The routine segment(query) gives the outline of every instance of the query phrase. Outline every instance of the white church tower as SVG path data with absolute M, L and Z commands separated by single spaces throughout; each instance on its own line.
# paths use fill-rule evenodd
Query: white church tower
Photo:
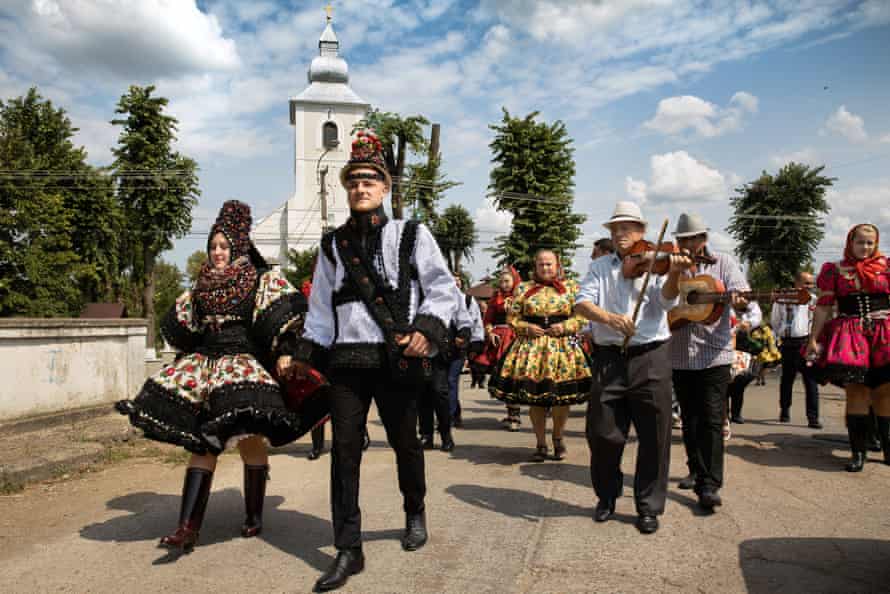
M 271 262 L 286 266 L 288 249 L 306 250 L 318 245 L 322 231 L 322 179 L 324 184 L 328 228 L 338 226 L 346 220 L 349 212 L 346 194 L 339 182 L 339 172 L 349 157 L 352 140 L 351 132 L 356 123 L 366 115 L 369 105 L 351 89 L 348 83 L 348 65 L 339 55 L 339 42 L 332 27 L 332 8 L 327 7 L 327 24 L 319 40 L 319 55 L 312 60 L 308 73 L 309 86 L 302 93 L 290 99 L 290 122 L 294 129 L 294 169 L 295 187 L 293 196 L 274 212 L 258 221 L 254 231 L 255 244 L 264 257 Z

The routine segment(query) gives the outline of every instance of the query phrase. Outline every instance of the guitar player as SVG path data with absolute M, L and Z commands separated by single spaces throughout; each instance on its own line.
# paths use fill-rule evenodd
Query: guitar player
M 730 379 L 730 367 L 734 357 L 730 322 L 731 310 L 727 307 L 715 323 L 689 323 L 673 331 L 670 341 L 670 349 L 674 387 L 681 409 L 683 441 L 686 451 L 690 476 L 682 481 L 681 487 L 694 488 L 700 506 L 709 511 L 723 504 L 719 491 L 723 484 L 724 443 L 722 435 L 727 389 Z M 711 252 L 708 247 L 708 229 L 700 215 L 683 213 L 679 217 L 674 235 L 680 248 L 695 254 L 705 254 L 713 257 L 714 264 L 698 264 L 684 275 L 708 275 L 720 281 L 731 295 L 731 307 L 739 313 L 747 310 L 749 302 L 738 293 L 751 290 L 737 260 L 727 254 Z

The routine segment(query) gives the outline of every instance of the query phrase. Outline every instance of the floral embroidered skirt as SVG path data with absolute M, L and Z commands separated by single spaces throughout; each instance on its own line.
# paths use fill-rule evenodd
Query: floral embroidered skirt
M 178 445 L 195 454 L 218 454 L 239 438 L 251 435 L 263 435 L 272 446 L 280 446 L 293 441 L 307 432 L 327 414 L 328 406 L 307 407 L 307 415 L 290 411 L 285 405 L 280 385 L 251 354 L 224 355 L 214 358 L 194 352 L 166 366 L 147 380 L 135 398 L 118 402 L 115 409 L 129 417 L 132 424 L 143 431 L 147 438 Z
M 587 400 L 592 382 L 591 368 L 587 357 L 574 336 L 556 338 L 544 336 L 539 338 L 520 337 L 513 341 L 508 352 L 496 365 L 489 382 L 489 391 L 492 396 L 509 404 L 526 404 L 536 406 L 555 406 L 576 404 Z
M 818 340 L 822 348 L 821 355 L 811 369 L 813 377 L 822 384 L 831 383 L 841 387 L 850 384 L 863 384 L 872 388 L 890 382 L 890 318 L 863 323 L 858 317 L 840 316 L 827 322 Z

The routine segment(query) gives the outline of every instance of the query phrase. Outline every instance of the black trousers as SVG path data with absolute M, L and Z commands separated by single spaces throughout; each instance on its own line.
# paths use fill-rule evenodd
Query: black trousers
M 793 386 L 796 375 L 800 371 L 804 385 L 806 398 L 806 414 L 808 421 L 819 421 L 819 403 L 818 384 L 806 370 L 805 359 L 800 355 L 800 350 L 807 338 L 785 338 L 780 349 L 782 360 L 782 368 L 780 384 L 780 411 L 789 411 L 792 404 L 792 398 Z
M 437 358 L 434 361 L 434 369 L 433 380 L 421 396 L 418 404 L 419 410 L 419 423 L 421 435 L 430 436 L 434 434 L 434 412 L 439 424 L 439 432 L 443 437 L 449 433 L 451 425 L 451 407 L 448 378 L 448 365 Z
M 333 432 L 331 456 L 331 499 L 335 546 L 339 550 L 356 549 L 361 547 L 361 514 L 359 506 L 359 487 L 363 437 L 371 400 L 375 401 L 389 443 L 395 452 L 399 487 L 404 499 L 403 508 L 407 514 L 423 512 L 426 488 L 423 451 L 417 436 L 417 387 L 394 384 L 385 369 L 352 369 L 334 371 L 332 375 L 331 422 Z
M 604 500 L 615 500 L 621 495 L 623 488 L 621 461 L 631 422 L 634 426 L 639 443 L 634 482 L 634 495 L 637 514 L 659 515 L 664 512 L 669 472 L 671 436 L 671 371 L 668 347 L 666 343 L 650 351 L 634 356 L 626 356 L 612 349 L 598 349 L 593 366 L 593 383 L 587 409 L 586 434 L 591 454 L 590 465 L 592 484 L 597 497 Z
M 732 378 L 727 388 L 727 397 L 729 404 L 731 417 L 736 418 L 741 416 L 744 400 L 744 392 L 746 388 L 756 377 L 752 374 L 744 374 L 733 378 Z
M 674 370 L 673 375 L 674 387 L 681 409 L 683 442 L 685 447 L 689 469 L 696 477 L 696 493 L 704 488 L 719 489 L 723 485 L 724 447 L 722 432 L 725 413 L 727 387 L 730 381 L 730 365 L 723 365 L 700 370 Z

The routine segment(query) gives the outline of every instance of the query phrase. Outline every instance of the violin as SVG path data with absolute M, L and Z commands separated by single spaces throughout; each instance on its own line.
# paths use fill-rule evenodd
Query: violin
M 679 254 L 691 257 L 695 263 L 712 265 L 716 263 L 716 259 L 704 252 L 693 254 L 687 250 L 683 250 L 671 242 L 664 242 L 657 245 L 646 240 L 640 240 L 634 244 L 625 256 L 622 265 L 622 271 L 624 278 L 637 278 L 643 276 L 649 268 L 650 261 L 654 256 L 655 260 L 652 272 L 657 275 L 663 275 L 668 273 L 670 266 L 670 255 Z

